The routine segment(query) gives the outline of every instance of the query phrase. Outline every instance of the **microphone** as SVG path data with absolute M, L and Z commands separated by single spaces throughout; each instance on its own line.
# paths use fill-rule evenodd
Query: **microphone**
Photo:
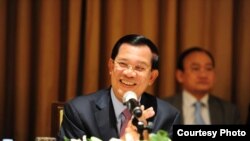
M 141 110 L 139 102 L 137 101 L 137 97 L 135 93 L 132 91 L 129 91 L 125 92 L 125 93 L 123 97 L 123 104 L 127 106 L 127 107 L 131 113 L 132 114 L 136 117 L 138 118 L 142 116 L 142 110 Z

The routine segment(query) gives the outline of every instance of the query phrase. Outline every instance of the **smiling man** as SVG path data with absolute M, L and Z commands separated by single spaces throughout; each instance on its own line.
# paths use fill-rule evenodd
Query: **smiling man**
M 182 85 L 182 91 L 172 97 L 165 98 L 167 101 L 171 103 L 181 111 L 181 123 L 186 124 L 241 124 L 239 112 L 235 105 L 229 102 L 223 100 L 211 94 L 211 92 L 215 84 L 215 62 L 213 57 L 211 53 L 204 49 L 199 47 L 191 47 L 184 51 L 179 57 L 177 63 L 176 77 L 178 82 Z
M 159 62 L 158 50 L 154 43 L 144 36 L 132 34 L 120 38 L 114 46 L 108 64 L 109 71 L 111 78 L 111 85 L 109 88 L 103 89 L 91 94 L 80 96 L 68 102 L 64 107 L 64 114 L 59 136 L 59 140 L 63 140 L 64 137 L 78 139 L 85 135 L 88 137 L 94 136 L 106 141 L 112 138 L 119 138 L 125 136 L 121 133 L 121 128 L 127 116 L 123 112 L 127 107 L 122 103 L 123 96 L 126 92 L 131 91 L 135 93 L 140 104 L 144 106 L 142 109 L 143 115 L 147 121 L 153 123 L 152 132 L 155 132 L 161 129 L 167 131 L 172 138 L 173 130 L 173 125 L 179 123 L 179 111 L 168 103 L 152 95 L 145 92 L 148 86 L 152 85 L 159 74 L 158 69 L 158 60 Z

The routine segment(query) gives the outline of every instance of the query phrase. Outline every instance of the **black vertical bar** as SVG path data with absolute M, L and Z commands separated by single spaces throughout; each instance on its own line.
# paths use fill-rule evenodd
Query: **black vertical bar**
M 87 1 L 85 0 L 82 1 L 81 18 L 80 36 L 79 53 L 78 69 L 77 82 L 76 95 L 82 95 L 83 85 L 83 76 L 84 72 L 82 71 L 84 71 L 83 67 L 84 57 L 83 58 L 84 52 L 85 42 L 84 38 L 85 40 L 86 27 L 86 23 L 87 7 L 86 9 Z
M 16 95 L 15 87 L 15 83 L 16 75 L 15 77 L 16 65 L 16 61 L 15 63 L 16 57 L 16 28 L 17 22 L 16 18 L 17 10 L 17 1 L 15 0 L 11 0 L 7 1 L 7 11 L 6 28 L 7 26 L 6 35 L 6 63 L 5 70 L 6 74 L 5 79 L 5 94 L 4 115 L 4 120 L 5 118 L 4 127 L 4 136 L 9 138 L 13 138 L 14 139 L 15 115 L 15 93 Z
M 237 69 L 239 64 L 238 62 L 239 62 L 238 54 L 240 49 L 241 48 L 237 47 L 239 41 L 237 37 L 238 37 L 237 31 L 239 30 L 239 24 L 238 24 L 240 20 L 239 18 L 241 17 L 240 15 L 240 11 L 239 6 L 240 8 L 240 2 L 242 1 L 233 1 L 233 18 L 232 22 L 233 24 L 232 29 L 233 27 L 232 42 L 232 61 L 232 75 L 231 73 L 232 77 L 231 97 L 231 101 L 234 103 L 237 103 L 237 90 L 238 82 L 237 84 L 238 73 Z
M 161 65 L 160 67 L 161 61 L 160 63 L 161 59 L 162 54 L 163 55 L 161 50 L 163 47 L 162 48 L 163 43 L 166 39 L 165 38 L 167 37 L 163 36 L 167 34 L 163 34 L 165 33 L 160 31 L 165 31 L 166 27 L 166 22 L 165 24 L 166 19 L 164 19 L 165 15 L 166 14 L 167 14 L 166 9 L 166 5 L 167 1 L 163 0 L 160 0 L 159 3 L 158 8 L 159 6 L 158 11 L 159 15 L 158 19 L 159 18 L 158 32 L 159 41 L 158 42 L 159 46 L 158 48 L 159 52 L 159 56 L 158 69 L 161 70 Z M 163 83 L 158 83 L 161 82 L 161 79 L 165 79 L 166 78 L 158 77 L 158 79 L 156 79 L 156 84 L 154 89 L 155 95 L 155 96 L 159 96 L 161 95 L 159 87 L 160 88 L 162 84 Z
M 67 84 L 67 71 L 68 61 L 67 63 L 68 57 L 67 53 L 68 51 L 68 32 L 69 14 L 68 16 L 69 7 L 68 9 L 69 4 L 68 0 L 62 0 L 61 7 L 61 43 L 60 61 L 59 72 L 59 98 L 58 96 L 59 101 L 65 101 L 66 92 Z
M 107 6 L 107 2 L 105 1 L 101 1 L 100 8 L 100 13 L 101 11 L 100 15 L 101 15 L 100 23 L 103 23 L 98 25 L 100 26 L 99 28 L 101 29 L 99 37 L 100 41 L 100 44 L 105 45 L 107 45 L 107 42 L 105 33 L 107 33 L 107 29 L 103 27 L 107 27 L 107 20 L 106 22 L 107 16 L 106 17 L 107 13 L 107 8 L 106 10 Z M 105 74 L 102 72 L 105 72 L 104 68 L 102 67 L 104 63 L 105 64 L 107 60 L 102 59 L 106 57 L 105 52 L 106 54 L 106 48 L 100 47 L 100 49 L 98 53 L 100 57 L 99 56 L 99 61 L 100 67 L 98 68 L 100 73 L 98 79 L 99 80 L 104 80 L 105 78 Z M 100 88 L 104 86 L 105 85 L 105 81 L 99 81 L 98 86 L 98 88 Z
M 182 41 L 181 36 L 182 38 L 181 33 L 181 29 L 182 17 L 182 13 L 183 5 L 182 7 L 183 0 L 179 0 L 177 3 L 177 12 L 176 16 L 177 14 L 176 20 L 177 18 L 176 24 L 177 22 L 176 29 L 176 59 L 174 60 L 178 60 L 178 58 L 182 50 L 181 49 L 182 46 L 181 41 Z M 175 91 L 179 92 L 180 90 L 181 92 L 181 87 L 177 80 L 175 78 L 175 83 L 176 87 Z M 176 65 L 174 66 L 177 67 Z M 178 63 L 174 63 L 176 64 Z
M 38 0 L 30 0 L 31 6 L 30 18 L 31 17 L 30 23 L 31 27 L 30 46 L 30 65 L 29 69 L 30 67 L 29 92 L 29 121 L 33 121 L 31 122 L 27 122 L 29 123 L 28 127 L 28 134 L 29 132 L 28 139 L 26 139 L 31 141 L 35 139 L 36 125 L 33 123 L 36 123 L 36 116 L 37 110 L 36 112 L 37 98 L 38 91 L 37 93 L 38 85 L 38 73 L 39 67 L 38 69 L 39 63 L 38 65 L 39 59 L 39 40 L 40 34 L 39 29 L 40 17 L 39 13 L 40 9 L 40 1 Z

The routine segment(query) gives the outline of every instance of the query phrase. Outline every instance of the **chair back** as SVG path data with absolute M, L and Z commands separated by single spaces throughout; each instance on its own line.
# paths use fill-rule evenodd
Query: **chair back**
M 53 102 L 51 106 L 52 106 L 51 109 L 51 134 L 52 137 L 57 137 L 61 124 L 63 117 L 63 110 L 64 102 Z

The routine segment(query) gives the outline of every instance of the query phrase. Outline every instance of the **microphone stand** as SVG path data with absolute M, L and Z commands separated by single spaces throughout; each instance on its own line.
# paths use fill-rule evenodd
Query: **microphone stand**
M 153 126 L 152 122 L 147 123 L 147 120 L 145 124 L 143 123 L 145 122 L 140 121 L 136 118 L 135 117 L 132 121 L 133 125 L 135 125 L 137 127 L 137 131 L 139 134 L 139 140 L 142 141 L 149 141 L 149 133 L 152 129 L 152 124 Z

